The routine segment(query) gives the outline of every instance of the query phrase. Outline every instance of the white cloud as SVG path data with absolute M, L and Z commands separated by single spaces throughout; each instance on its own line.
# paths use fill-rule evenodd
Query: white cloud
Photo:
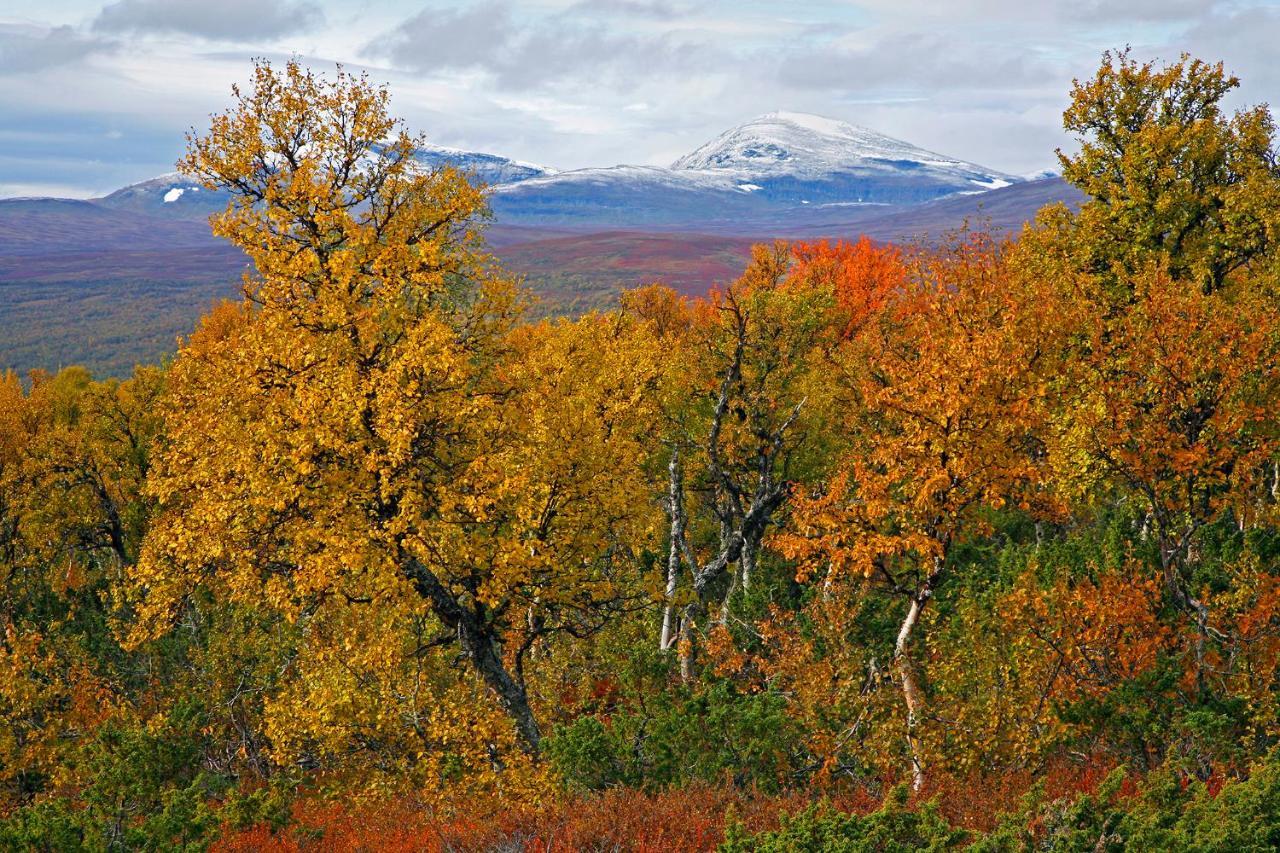
M 58 66 L 78 63 L 95 54 L 110 53 L 118 48 L 112 41 L 84 34 L 69 26 L 46 26 L 23 24 L 10 24 L 0 21 L 0 74 L 22 74 L 40 72 Z
M 219 40 L 244 41 L 259 38 L 271 38 L 314 28 L 323 21 L 323 13 L 317 4 L 308 0 L 118 0 L 104 7 L 93 22 L 93 28 L 98 31 L 117 33 L 178 33 Z
M 642 85 L 643 79 L 711 71 L 729 56 L 717 43 L 684 32 L 639 31 L 610 27 L 603 21 L 582 15 L 583 4 L 534 20 L 517 20 L 517 6 L 509 0 L 486 0 L 477 4 L 424 9 L 368 43 L 364 50 L 373 56 L 390 59 L 396 67 L 421 72 L 479 68 L 488 73 L 495 88 L 522 91 L 565 85 L 606 88 L 615 92 L 630 91 Z M 660 7 L 642 3 L 609 2 L 592 3 L 630 12 Z
M 1280 33 L 1280 9 L 1265 0 L 979 0 L 949 4 L 926 0 L 696 0 L 414 0 L 408 8 L 398 0 L 124 0 L 46 0 L 46 22 L 0 22 L 0 74 L 21 75 L 22 85 L 0 86 L 0 150 L 0 182 L 87 186 L 97 191 L 169 169 L 183 148 L 183 132 L 227 105 L 230 83 L 246 80 L 253 55 L 282 59 L 295 54 L 323 73 L 337 60 L 391 84 L 393 109 L 439 144 L 479 149 L 564 168 L 627 162 L 666 164 L 732 125 L 776 108 L 815 112 L 856 122 L 938 151 L 1018 174 L 1053 165 L 1053 148 L 1068 143 L 1059 119 L 1073 78 L 1091 75 L 1103 50 L 1133 43 L 1136 55 L 1175 58 L 1183 49 L 1207 59 L 1221 59 L 1244 80 L 1239 103 L 1280 102 L 1280 67 L 1273 60 Z

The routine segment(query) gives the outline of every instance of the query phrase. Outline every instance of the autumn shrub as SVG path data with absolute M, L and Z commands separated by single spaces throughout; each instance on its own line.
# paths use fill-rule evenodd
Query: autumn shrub
M 802 733 L 787 711 L 785 698 L 769 691 L 745 695 L 723 680 L 699 691 L 680 690 L 647 698 L 644 707 L 613 714 L 606 720 L 589 715 L 557 728 L 547 744 L 548 759 L 570 788 L 583 791 L 600 790 L 619 785 L 655 790 L 697 782 L 726 781 L 772 793 L 803 779 L 805 763 Z
M 446 851 L 453 853 L 504 850 L 574 851 L 584 850 L 687 851 L 713 850 L 722 842 L 727 824 L 739 826 L 744 833 L 775 829 L 786 816 L 800 812 L 813 802 L 805 791 L 773 795 L 731 786 L 696 784 L 654 793 L 619 787 L 597 793 L 577 794 L 533 808 L 457 808 L 442 812 L 412 799 L 380 800 L 364 804 L 304 799 L 295 804 L 290 825 L 277 829 L 265 823 L 239 830 L 231 828 L 212 848 L 219 853 L 296 853 L 313 850 Z M 833 798 L 832 803 L 844 812 L 866 812 L 876 808 L 869 798 L 851 790 Z
M 847 814 L 834 809 L 828 804 L 817 804 L 792 817 L 783 817 L 779 829 L 751 835 L 736 824 L 731 826 L 720 849 L 724 853 L 747 853 L 754 850 L 763 853 L 790 853 L 796 851 L 829 851 L 833 853 L 908 853 L 912 851 L 945 851 L 963 847 L 968 839 L 968 834 L 951 826 L 931 802 L 917 808 L 907 808 L 908 790 L 901 786 L 892 791 L 881 808 L 867 815 Z
M 1182 851 L 1275 851 L 1280 842 L 1280 760 L 1274 755 L 1254 766 L 1248 778 L 1204 783 L 1170 767 L 1139 778 L 1123 768 L 1116 768 L 1095 791 L 1074 797 L 1046 798 L 1043 786 L 1034 786 L 1019 809 L 1002 816 L 1000 827 L 977 840 L 972 849 L 977 853 L 1018 850 L 1068 851 L 1093 850 L 1115 853 L 1159 850 Z
M 997 817 L 998 825 L 986 832 L 971 832 L 956 827 L 934 801 L 910 805 L 905 787 L 895 788 L 877 811 L 865 814 L 847 813 L 822 802 L 790 816 L 782 815 L 778 829 L 752 833 L 740 824 L 729 824 L 721 851 L 938 851 L 964 848 L 974 853 L 1105 851 L 1109 853 L 1145 853 L 1149 851 L 1196 851 L 1200 853 L 1259 852 L 1280 849 L 1280 753 L 1275 753 L 1254 767 L 1249 777 L 1209 786 L 1169 766 L 1142 778 L 1121 767 L 1114 770 L 1092 791 L 1053 798 L 1046 795 L 1043 779 L 1031 786 L 1020 807 Z
M 151 720 L 113 720 L 103 725 L 64 769 L 56 795 L 44 797 L 0 820 L 0 848 L 59 850 L 143 849 L 148 850 L 204 850 L 229 819 L 242 823 L 261 821 L 268 816 L 270 800 L 265 789 L 255 792 L 235 790 L 232 779 L 202 768 L 204 718 L 197 704 L 189 702 Z

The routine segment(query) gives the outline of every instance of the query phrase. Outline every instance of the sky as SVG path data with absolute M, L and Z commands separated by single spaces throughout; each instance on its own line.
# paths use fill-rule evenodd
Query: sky
M 811 112 L 860 124 L 932 150 L 1016 175 L 1054 167 L 1054 148 L 1071 145 L 1060 124 L 1073 78 L 1091 76 L 1104 50 L 1131 45 L 1137 57 L 1174 59 L 1185 50 L 1203 59 L 1221 60 L 1242 79 L 1236 105 L 1280 101 L 1280 0 L 810 0 L 172 0 L 0 0 L 0 195 L 94 196 L 172 170 L 188 131 L 207 128 L 209 115 L 229 106 L 231 84 L 247 80 L 254 56 L 282 62 L 293 55 L 320 72 L 342 63 L 390 86 L 393 111 L 433 143 L 489 152 L 564 169 L 627 163 L 665 165 L 732 126 L 773 110 Z

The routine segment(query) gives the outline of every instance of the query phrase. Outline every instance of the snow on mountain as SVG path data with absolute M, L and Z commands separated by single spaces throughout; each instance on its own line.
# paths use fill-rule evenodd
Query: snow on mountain
M 557 174 L 555 169 L 491 154 L 441 146 L 428 145 L 417 149 L 415 157 L 419 162 L 429 167 L 449 165 L 475 175 L 477 179 L 488 185 L 511 183 Z
M 674 163 L 672 169 L 726 169 L 770 175 L 782 173 L 813 175 L 842 170 L 866 161 L 910 162 L 925 165 L 970 166 L 972 170 L 981 172 L 985 170 L 919 148 L 868 129 L 837 120 L 803 113 L 773 112 L 762 116 L 727 131 Z
M 425 169 L 452 164 L 492 188 L 491 204 L 500 224 L 640 226 L 679 226 L 777 218 L 833 206 L 847 208 L 915 205 L 946 196 L 987 192 L 1021 182 L 1022 178 L 926 150 L 869 129 L 838 120 L 800 113 L 774 112 L 731 129 L 678 160 L 669 168 L 628 165 L 560 171 L 491 154 L 433 145 L 421 147 L 414 157 Z M 174 173 L 125 187 L 97 201 L 102 205 L 171 218 L 202 219 L 225 206 L 226 194 L 201 190 L 194 181 Z
M 173 219 L 203 219 L 213 212 L 224 209 L 228 198 L 224 193 L 205 191 L 195 179 L 173 172 L 124 187 L 93 201 L 105 207 L 142 213 Z
M 1043 169 L 1028 173 L 1021 176 L 1024 181 L 1031 182 L 1061 177 L 1061 172 L 1056 169 L 1048 168 L 1050 169 Z
M 176 172 L 172 172 L 127 186 L 94 201 L 107 207 L 178 219 L 203 219 L 212 213 L 224 209 L 229 196 L 224 192 L 204 190 L 197 181 Z M 490 154 L 430 145 L 415 150 L 415 160 L 427 169 L 451 165 L 473 176 L 476 180 L 490 185 L 515 183 L 533 178 L 556 174 L 554 169 Z
M 516 224 L 633 226 L 638 225 L 673 225 L 729 216 L 750 209 L 750 192 L 729 177 L 704 172 L 684 172 L 649 166 L 620 165 L 611 167 L 577 169 L 515 183 L 494 186 L 490 202 L 499 223 Z
M 493 203 L 500 220 L 529 220 L 545 223 L 674 224 L 687 221 L 756 217 L 802 206 L 912 205 L 954 194 L 984 192 L 1017 183 L 1021 178 L 925 150 L 877 132 L 838 120 L 808 114 L 779 112 L 768 114 L 729 130 L 678 160 L 668 169 L 632 166 L 567 171 L 495 188 Z
M 692 172 L 684 173 L 662 167 L 631 165 L 619 165 L 610 167 L 592 167 L 552 173 L 512 184 L 493 186 L 497 194 L 534 191 L 545 188 L 574 185 L 592 188 L 605 189 L 619 185 L 662 188 L 678 191 L 698 190 L 729 191 L 736 189 L 738 182 L 727 176 L 703 172 Z
M 730 174 L 741 181 L 759 185 L 775 201 L 822 203 L 916 203 L 958 192 L 991 190 L 1010 185 L 1020 178 L 927 150 L 858 125 L 816 115 L 774 111 L 734 128 L 676 161 L 671 168 L 683 171 L 708 171 Z

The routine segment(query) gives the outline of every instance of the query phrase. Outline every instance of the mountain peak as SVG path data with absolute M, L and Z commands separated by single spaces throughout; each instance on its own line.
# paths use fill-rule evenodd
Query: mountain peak
M 841 119 L 792 111 L 777 111 L 763 114 L 725 132 L 667 168 L 624 166 L 558 171 L 492 154 L 426 144 L 414 152 L 415 161 L 428 169 L 450 164 L 492 187 L 492 210 L 507 220 L 546 224 L 684 224 L 751 219 L 763 221 L 780 210 L 799 211 L 829 206 L 854 212 L 858 207 L 917 204 L 950 195 L 984 192 L 1024 180 L 936 153 Z M 120 190 L 96 202 L 100 205 L 175 219 L 204 219 L 227 204 L 226 193 L 204 190 L 192 179 L 169 173 Z
M 831 136 L 849 136 L 855 134 L 874 134 L 875 132 L 857 125 L 841 120 L 815 114 L 789 111 L 774 111 L 762 115 L 743 125 L 787 124 L 822 135 Z
M 1009 181 L 1008 175 L 929 151 L 865 127 L 834 118 L 800 112 L 774 111 L 760 116 L 727 131 L 674 163 L 672 168 L 679 170 L 730 170 L 756 176 L 818 174 L 889 165 L 899 168 L 956 171 L 987 185 L 996 180 Z

